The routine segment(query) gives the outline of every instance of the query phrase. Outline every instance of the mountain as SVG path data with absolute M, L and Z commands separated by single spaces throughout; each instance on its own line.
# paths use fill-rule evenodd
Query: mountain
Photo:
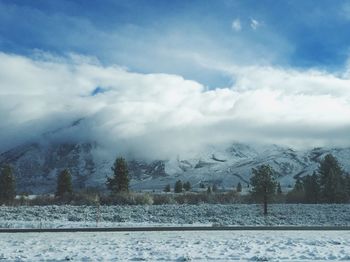
M 241 182 L 244 188 L 248 185 L 252 168 L 262 164 L 269 164 L 275 169 L 279 181 L 284 187 L 293 186 L 296 177 L 311 174 L 318 168 L 319 162 L 326 154 L 331 153 L 338 159 L 346 172 L 350 172 L 350 148 L 336 148 L 332 149 L 320 148 L 299 151 L 275 145 L 255 146 L 239 143 L 235 143 L 226 148 L 209 147 L 190 158 L 182 158 L 178 156 L 172 159 L 147 161 L 139 159 L 129 159 L 128 163 L 131 179 L 131 187 L 135 190 L 162 190 L 167 183 L 173 185 L 176 180 L 190 181 L 194 188 L 198 188 L 201 183 L 205 185 L 217 184 L 219 188 L 231 188 Z M 60 143 L 48 142 L 46 143 L 30 143 L 19 146 L 0 154 L 0 165 L 7 163 L 13 167 L 17 183 L 18 192 L 41 193 L 47 193 L 54 192 L 58 172 L 65 168 L 69 169 L 73 176 L 74 188 L 96 187 L 104 189 L 106 177 L 112 175 L 111 167 L 114 161 L 113 156 L 109 155 L 96 143 Z

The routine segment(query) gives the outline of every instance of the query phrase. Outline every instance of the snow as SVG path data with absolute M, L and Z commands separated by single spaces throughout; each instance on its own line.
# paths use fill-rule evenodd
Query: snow
M 262 213 L 263 210 L 261 205 L 236 204 L 232 205 L 218 205 L 203 204 L 199 205 L 163 205 L 157 206 L 153 205 L 133 206 L 100 206 L 99 210 L 96 206 L 38 206 L 0 207 L 0 228 L 51 228 L 74 227 L 102 227 L 125 226 L 154 225 L 264 225 L 314 225 L 325 226 L 327 225 L 350 226 L 350 208 L 349 204 L 327 205 L 277 204 L 269 205 L 269 215 L 265 217 Z
M 271 261 L 350 260 L 350 231 L 204 231 L 190 232 L 179 231 L 175 232 L 97 232 L 75 233 L 0 233 L 0 260 L 9 261 L 64 261 L 68 260 L 79 261 L 231 261 L 235 260 L 262 261 Z M 262 205 L 205 205 L 198 205 L 129 206 L 101 206 L 97 214 L 97 207 L 91 206 L 40 206 L 0 207 L 0 228 L 47 228 L 80 227 L 149 226 L 216 225 L 350 225 L 350 205 L 269 205 L 270 214 L 266 217 L 262 215 Z
M 230 232 L 214 231 L 212 232 L 172 232 L 90 233 L 33 233 L 1 234 L 0 243 L 0 259 L 6 261 L 65 261 L 69 260 L 78 261 L 232 261 L 236 260 L 253 261 L 282 261 L 341 260 L 346 261 L 350 260 L 350 232 L 344 231 L 319 232 L 309 231 L 281 231 L 238 231 Z
M 274 145 L 251 145 L 239 143 L 226 145 L 207 146 L 198 151 L 183 155 L 178 155 L 160 160 L 154 159 L 145 160 L 134 158 L 136 162 L 143 167 L 131 168 L 130 175 L 135 174 L 131 177 L 130 186 L 134 191 L 145 190 L 162 190 L 166 184 L 174 185 L 177 180 L 190 181 L 194 188 L 198 188 L 202 181 L 206 186 L 215 184 L 220 188 L 233 189 L 240 181 L 245 191 L 253 169 L 262 164 L 270 164 L 278 174 L 278 180 L 283 188 L 291 186 L 295 183 L 295 176 L 311 175 L 319 166 L 319 161 L 323 159 L 327 153 L 331 153 L 336 157 L 345 171 L 350 173 L 350 148 L 323 148 L 295 150 L 287 147 Z M 115 155 L 96 143 L 59 144 L 47 142 L 47 143 L 26 144 L 12 149 L 6 152 L 0 153 L 0 163 L 12 165 L 17 181 L 18 192 L 38 194 L 52 193 L 55 189 L 57 171 L 67 168 L 72 172 L 74 185 L 78 188 L 93 187 L 105 189 L 106 176 L 110 176 Z

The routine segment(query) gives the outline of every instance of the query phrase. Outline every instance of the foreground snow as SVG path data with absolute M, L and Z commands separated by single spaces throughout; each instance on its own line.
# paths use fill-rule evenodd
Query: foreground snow
M 325 232 L 314 232 L 306 231 L 300 232 L 246 231 L 224 232 L 212 231 L 214 232 L 144 232 L 122 233 L 53 233 L 1 234 L 0 243 L 1 248 L 0 259 L 7 261 L 62 261 L 66 260 L 81 261 L 124 261 L 128 260 L 135 261 L 209 261 L 230 261 L 234 260 L 271 261 L 291 260 L 295 261 L 308 260 L 350 260 L 350 232 L 339 231 Z
M 104 227 L 150 225 L 301 225 L 305 226 L 310 225 L 316 226 L 334 225 L 350 226 L 350 205 L 284 205 L 280 204 L 276 205 L 270 205 L 269 210 L 270 214 L 266 217 L 262 215 L 262 209 L 261 205 L 245 205 L 241 204 L 229 205 L 212 205 L 204 204 L 202 205 L 174 205 L 152 206 L 102 206 L 98 209 L 93 206 L 38 206 L 30 207 L 26 206 L 16 207 L 0 207 L 0 228 L 48 228 L 71 227 Z

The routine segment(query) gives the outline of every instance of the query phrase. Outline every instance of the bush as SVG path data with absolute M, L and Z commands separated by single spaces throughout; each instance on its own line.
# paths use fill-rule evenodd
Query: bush
M 304 203 L 305 201 L 305 193 L 303 191 L 299 191 L 293 190 L 289 192 L 288 193 L 286 196 L 286 203 Z
M 114 195 L 101 197 L 100 201 L 102 205 L 152 205 L 154 201 L 153 202 L 153 198 L 150 194 L 138 193 L 127 193 L 123 192 L 125 193 L 119 193 Z
M 167 192 L 171 192 L 171 188 L 170 184 L 167 184 L 164 188 L 164 190 L 162 191 Z
M 39 206 L 52 205 L 56 205 L 57 203 L 57 199 L 54 198 L 56 197 L 49 195 L 40 195 L 42 196 L 38 196 L 32 199 L 28 199 L 28 200 L 27 204 L 33 206 Z
M 170 194 L 156 194 L 154 195 L 153 196 L 153 204 L 156 205 L 175 204 L 177 204 L 176 200 L 174 199 L 174 195 Z

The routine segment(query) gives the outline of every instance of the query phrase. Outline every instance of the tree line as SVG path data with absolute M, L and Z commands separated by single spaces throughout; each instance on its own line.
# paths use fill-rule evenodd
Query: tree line
M 283 196 L 286 203 L 344 203 L 350 201 L 350 176 L 344 172 L 336 158 L 329 153 L 320 163 L 318 170 L 311 175 L 301 176 L 296 178 L 296 182 L 294 187 L 290 192 L 283 194 L 281 189 L 281 185 L 277 183 L 275 170 L 269 165 L 262 165 L 252 169 L 252 175 L 250 181 L 251 188 L 249 196 L 255 201 L 262 202 L 264 206 L 264 214 L 267 214 L 267 204 L 275 199 Z M 129 172 L 126 160 L 119 156 L 115 161 L 111 169 L 112 173 L 112 177 L 106 177 L 106 186 L 112 197 L 122 194 L 126 195 L 130 193 L 129 186 Z M 15 179 L 10 166 L 6 165 L 1 169 L 0 180 L 0 203 L 5 204 L 10 204 L 16 196 L 15 183 Z M 59 173 L 54 197 L 68 200 L 74 195 L 72 183 L 72 176 L 67 168 Z M 190 181 L 184 182 L 178 180 L 174 185 L 174 193 L 179 193 L 191 191 L 192 187 Z M 215 183 L 213 186 L 208 186 L 206 192 L 208 194 L 219 192 Z M 238 183 L 235 192 L 239 194 L 242 190 L 242 185 Z M 170 192 L 172 187 L 168 183 L 162 191 Z M 200 187 L 205 188 L 204 184 L 201 183 Z
M 303 177 L 297 177 L 294 189 L 287 194 L 286 201 L 292 203 L 347 203 L 350 199 L 350 175 L 345 173 L 345 172 L 341 167 L 337 159 L 329 153 L 320 163 L 318 170 L 311 175 L 307 175 Z

